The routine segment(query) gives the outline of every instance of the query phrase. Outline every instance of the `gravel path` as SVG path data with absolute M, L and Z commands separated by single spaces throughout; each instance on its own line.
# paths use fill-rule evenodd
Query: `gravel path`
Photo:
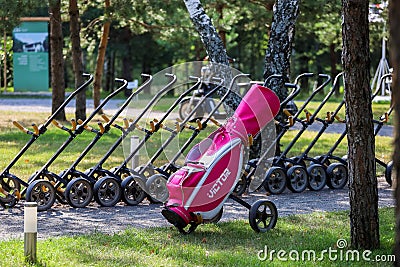
M 128 227 L 141 227 L 170 226 L 160 213 L 161 209 L 160 204 L 151 204 L 144 202 L 137 206 L 127 206 L 120 204 L 114 207 L 100 207 L 96 204 L 92 204 L 86 208 L 77 209 L 61 205 L 56 205 L 51 209 L 47 211 L 38 213 L 38 238 L 41 239 L 58 236 L 83 234 L 98 231 L 106 233 L 114 233 L 125 229 Z M 328 211 L 349 210 L 348 189 L 333 190 L 326 188 L 317 192 L 307 190 L 298 194 L 286 190 L 283 194 L 267 196 L 262 193 L 252 194 L 242 198 L 251 204 L 260 199 L 267 199 L 272 201 L 276 204 L 278 211 L 280 217 L 292 214 L 304 214 L 316 211 Z M 0 240 L 5 240 L 13 238 L 23 238 L 23 202 L 19 202 L 17 206 L 11 209 L 0 209 L 0 215 L 2 226 L 0 230 Z M 221 221 L 240 219 L 248 220 L 248 211 L 243 207 L 229 199 L 224 206 L 224 212 Z M 393 190 L 381 179 L 379 179 L 379 207 L 394 207 Z M 251 232 L 250 226 L 246 224 L 244 227 L 248 227 Z M 279 218 L 278 223 L 277 227 L 279 227 Z

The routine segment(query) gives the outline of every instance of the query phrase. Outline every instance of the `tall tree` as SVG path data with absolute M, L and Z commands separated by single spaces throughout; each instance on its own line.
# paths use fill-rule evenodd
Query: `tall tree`
M 289 76 L 290 72 L 290 59 L 295 31 L 295 26 L 299 11 L 299 6 L 300 0 L 289 1 L 281 0 L 277 0 L 274 7 L 273 17 L 270 34 L 265 56 L 265 61 L 263 77 L 265 79 L 271 75 L 278 74 L 285 76 Z M 267 86 L 276 93 L 281 101 L 285 99 L 288 94 L 286 89 L 284 86 L 285 80 L 281 79 L 273 79 Z M 254 145 L 261 148 L 261 140 L 256 140 Z M 280 153 L 280 146 L 277 142 L 275 149 L 276 153 Z M 282 114 L 278 114 L 276 118 L 281 118 Z M 277 131 L 280 131 L 278 124 L 277 127 Z
M 370 74 L 369 33 L 368 20 L 369 5 L 368 1 L 354 0 L 342 0 L 342 11 L 343 15 L 342 30 L 343 41 L 342 60 L 344 72 L 346 111 L 346 121 L 348 145 L 348 163 L 350 210 L 351 245 L 356 248 L 372 249 L 379 247 L 378 195 L 375 160 L 375 143 L 371 101 Z
M 52 112 L 55 112 L 58 108 L 64 101 L 65 97 L 64 68 L 63 55 L 63 37 L 62 32 L 61 9 L 61 0 L 49 0 L 50 28 L 50 44 L 51 50 L 50 54 L 51 68 L 51 76 L 52 98 Z M 65 110 L 64 110 L 58 114 L 55 119 L 62 120 L 66 120 L 65 114 Z
M 69 5 L 70 27 L 70 32 L 72 51 L 72 64 L 74 73 L 75 83 L 75 88 L 78 88 L 83 82 L 83 73 L 84 69 L 82 59 L 82 51 L 80 39 L 80 27 L 79 12 L 77 0 L 69 0 Z M 86 93 L 84 89 L 83 91 L 77 94 L 76 99 L 75 116 L 77 120 L 79 119 L 86 120 Z
M 100 105 L 100 91 L 102 82 L 102 78 L 104 69 L 104 64 L 106 51 L 110 29 L 111 23 L 111 14 L 110 9 L 111 5 L 110 0 L 105 0 L 105 10 L 103 28 L 99 46 L 98 51 L 96 66 L 93 88 L 93 96 L 94 106 L 97 107 Z
M 189 13 L 191 19 L 196 30 L 199 34 L 208 56 L 208 59 L 213 67 L 218 68 L 212 71 L 221 75 L 224 80 L 225 85 L 229 85 L 232 78 L 232 75 L 228 68 L 229 62 L 224 44 L 212 22 L 210 18 L 206 13 L 200 1 L 198 0 L 183 0 Z M 224 103 L 225 109 L 228 115 L 232 115 L 234 111 L 240 102 L 240 98 L 235 94 L 230 94 Z M 212 65 L 212 63 L 218 63 L 218 65 Z M 220 95 L 225 92 L 219 92 Z M 221 66 L 228 66 L 225 68 Z
M 275 4 L 273 17 L 267 50 L 266 49 L 264 72 L 264 79 L 273 74 L 280 74 L 284 76 L 288 76 L 290 71 L 290 59 L 295 30 L 295 24 L 298 16 L 300 0 L 288 1 L 278 0 Z M 279 79 L 274 79 L 269 86 L 270 86 L 271 90 L 275 91 L 279 97 L 281 101 L 287 97 L 287 91 L 284 86 L 284 81 Z
M 400 70 L 400 37 L 398 33 L 398 30 L 400 26 L 400 0 L 391 0 L 389 3 L 389 11 L 390 51 L 390 60 L 393 68 L 392 81 L 392 103 L 394 107 L 395 118 L 394 120 L 395 124 L 394 151 L 393 158 L 394 178 L 396 182 L 395 194 L 396 204 L 396 227 L 395 248 L 394 250 L 396 259 L 395 266 L 400 266 L 400 182 L 400 140 Z

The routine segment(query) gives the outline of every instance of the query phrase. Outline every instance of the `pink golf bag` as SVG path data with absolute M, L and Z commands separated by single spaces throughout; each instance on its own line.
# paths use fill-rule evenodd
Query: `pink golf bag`
M 182 233 L 190 233 L 201 223 L 218 220 L 222 214 L 222 207 L 234 189 L 240 177 L 243 163 L 244 147 L 248 145 L 249 137 L 253 137 L 269 122 L 274 119 L 280 108 L 280 101 L 273 91 L 260 85 L 254 84 L 244 97 L 232 117 L 227 120 L 225 124 L 191 149 L 186 157 L 185 165 L 176 172 L 168 179 L 167 186 L 169 193 L 169 198 L 162 209 L 162 215 Z M 183 229 L 189 224 L 191 225 L 188 232 Z

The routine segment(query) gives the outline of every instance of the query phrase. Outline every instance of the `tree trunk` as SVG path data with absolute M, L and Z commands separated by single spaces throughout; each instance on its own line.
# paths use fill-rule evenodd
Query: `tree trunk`
M 400 86 L 400 37 L 398 33 L 398 30 L 400 26 L 400 1 L 396 0 L 391 0 L 389 3 L 389 22 L 390 42 L 391 46 L 390 50 L 390 61 L 393 67 L 392 84 L 392 102 L 394 107 L 395 119 L 393 120 L 395 124 L 394 148 L 393 161 L 396 207 L 396 231 L 394 252 L 396 259 L 395 266 L 400 266 L 400 183 L 398 182 L 400 178 L 400 160 L 399 162 L 400 154 L 400 91 L 398 90 Z
M 7 88 L 7 56 L 7 36 L 6 31 L 4 31 L 3 42 L 4 55 L 3 64 L 3 70 L 4 88 L 4 92 L 6 92 Z
M 114 91 L 113 90 L 114 84 L 114 74 L 115 56 L 116 53 L 115 50 L 108 55 L 106 61 L 107 59 L 106 66 L 107 66 L 106 73 L 106 83 L 104 87 L 105 91 L 110 92 Z
M 295 29 L 295 24 L 298 16 L 300 0 L 289 1 L 277 0 L 275 6 L 269 40 L 266 52 L 265 60 L 264 73 L 263 75 L 265 79 L 271 75 L 276 74 L 280 74 L 286 76 L 288 76 L 290 72 L 290 59 Z M 273 79 L 269 85 L 270 89 L 274 91 L 277 94 L 281 101 L 286 98 L 288 93 L 284 86 L 284 81 L 277 79 Z
M 75 79 L 75 88 L 77 88 L 84 82 L 83 75 L 82 51 L 80 43 L 80 31 L 79 12 L 77 2 L 77 0 L 69 0 L 70 31 L 72 33 L 70 34 L 72 46 L 72 62 Z M 76 95 L 76 99 L 75 116 L 77 121 L 78 119 L 85 120 L 86 118 L 86 90 L 84 90 Z
M 373 249 L 379 247 L 379 232 L 378 199 L 375 159 L 375 142 L 371 101 L 370 74 L 368 12 L 368 1 L 350 0 L 342 0 L 342 6 L 343 18 L 342 29 L 343 41 L 342 60 L 344 72 L 346 111 L 346 121 L 348 145 L 348 165 L 349 185 L 351 240 L 352 247 L 359 249 Z
M 229 85 L 232 77 L 229 67 L 225 68 L 221 66 L 229 66 L 229 63 L 225 47 L 223 42 L 212 23 L 210 17 L 205 13 L 204 9 L 199 0 L 183 0 L 189 13 L 194 26 L 199 34 L 207 53 L 210 64 L 213 69 L 213 73 L 219 73 L 224 80 L 225 87 Z M 224 103 L 224 107 L 228 115 L 232 115 L 234 111 L 239 104 L 241 99 L 237 94 L 230 94 Z M 219 96 L 223 95 L 226 91 L 222 90 L 218 93 Z M 218 63 L 217 65 L 213 65 L 212 63 Z
M 265 57 L 265 63 L 263 77 L 265 79 L 274 74 L 280 74 L 284 76 L 289 76 L 290 72 L 290 59 L 295 30 L 295 24 L 298 16 L 300 0 L 287 1 L 283 0 L 277 0 L 275 5 L 268 44 Z M 284 86 L 285 81 L 281 79 L 273 79 L 267 86 L 276 93 L 281 101 L 285 99 L 288 95 L 287 89 Z M 276 154 L 280 154 L 280 146 L 278 141 L 276 147 Z M 282 119 L 283 114 L 279 114 L 275 117 L 279 120 Z M 276 132 L 281 132 L 281 130 L 278 125 L 277 127 Z M 262 142 L 256 140 L 255 146 L 258 142 Z
M 95 108 L 99 106 L 100 105 L 100 101 L 101 95 L 100 97 L 101 82 L 103 74 L 104 66 L 104 62 L 106 51 L 108 40 L 109 33 L 111 24 L 109 11 L 110 7 L 110 0 L 105 0 L 105 21 L 103 25 L 103 30 L 99 46 L 98 51 L 96 66 L 93 88 L 93 96 L 94 104 Z
M 65 97 L 64 70 L 63 55 L 63 41 L 61 19 L 61 14 L 60 10 L 61 6 L 61 0 L 50 0 L 49 2 L 50 24 L 50 43 L 51 51 L 50 55 L 51 67 L 51 76 L 52 98 L 52 112 L 55 112 L 58 108 L 64 101 Z M 66 120 L 64 109 L 63 111 L 58 114 L 54 119 L 61 120 Z

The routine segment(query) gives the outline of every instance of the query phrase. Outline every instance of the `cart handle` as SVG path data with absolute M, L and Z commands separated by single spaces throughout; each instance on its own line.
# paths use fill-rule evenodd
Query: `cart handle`
M 345 120 L 340 118 L 338 115 L 335 115 L 335 119 L 339 121 L 340 122 L 345 123 Z
M 66 131 L 70 131 L 70 129 L 69 129 L 62 124 L 58 121 L 54 119 L 51 121 L 52 124 L 58 128 L 63 130 Z
M 213 122 L 217 127 L 221 127 L 223 125 L 214 118 L 212 117 L 210 118 L 211 122 Z M 199 123 L 201 121 L 197 120 L 196 121 L 198 124 L 200 128 L 201 129 L 202 129 L 202 125 L 201 127 Z
M 110 120 L 107 115 L 103 113 L 102 115 L 101 113 L 101 116 L 105 121 L 107 124 Z
M 292 114 L 286 109 L 283 110 L 284 114 L 288 117 L 288 125 L 287 123 L 286 127 L 292 127 L 294 124 L 294 119 Z M 279 125 L 279 122 L 278 123 Z
M 39 132 L 40 134 L 38 126 L 34 123 L 31 124 L 33 125 L 31 125 L 34 131 L 34 134 L 37 136 L 39 136 Z
M 283 110 L 283 111 L 286 116 L 289 117 L 293 117 L 293 115 L 286 109 Z
M 98 124 L 100 130 L 100 134 L 103 134 L 105 131 L 105 129 L 102 123 L 100 121 L 96 124 Z
M 135 124 L 135 128 L 136 128 L 146 133 L 154 133 L 156 129 L 155 128 L 154 121 L 151 121 L 149 122 L 151 130 L 147 130 L 147 129 L 141 126 L 137 123 Z M 162 127 L 162 125 L 159 126 Z
M 327 112 L 326 114 L 326 118 L 325 121 L 328 122 L 332 122 L 332 116 L 331 112 Z
M 23 126 L 18 122 L 17 121 L 13 121 L 14 127 L 15 125 L 18 129 L 27 134 L 33 135 L 34 133 L 29 130 Z
M 104 120 L 107 124 L 108 123 L 110 122 L 110 120 L 107 115 L 103 113 L 102 115 L 101 113 L 101 116 Z M 115 123 L 110 126 L 112 126 L 122 131 L 124 131 L 124 127 L 121 126 L 116 123 Z M 124 124 L 126 127 L 125 121 Z M 129 128 L 129 125 L 128 126 Z
M 177 133 L 180 131 L 177 129 L 180 129 L 180 127 L 176 122 L 175 125 L 175 129 L 173 129 L 164 124 L 160 124 L 159 126 L 161 126 L 159 127 L 171 133 Z
M 248 134 L 248 138 L 249 146 L 252 146 L 254 142 L 254 139 L 252 135 L 250 134 Z
M 176 133 L 177 132 L 181 132 L 181 127 L 179 123 L 180 122 L 175 122 Z
M 382 119 L 381 117 L 380 119 L 382 123 L 387 123 L 389 119 L 389 115 L 388 112 L 385 112 Z
M 157 130 L 156 129 L 155 126 L 154 121 L 159 122 L 156 120 L 151 121 L 149 122 L 152 134 L 153 133 Z
M 305 114 L 306 112 L 306 117 L 303 121 L 303 122 L 307 122 L 310 123 L 310 121 L 311 123 L 310 118 L 312 115 L 307 109 L 304 109 Z
M 128 129 L 129 127 L 129 120 L 127 118 L 123 118 L 124 128 L 124 129 Z
M 76 130 L 77 124 L 76 120 L 72 118 L 71 121 L 71 126 L 72 124 L 71 130 L 74 131 Z
M 84 128 L 86 130 L 90 132 L 97 133 L 98 133 L 98 131 L 94 129 L 90 126 L 89 125 L 85 125 Z M 81 125 L 83 124 L 83 121 L 80 119 L 78 119 L 78 124 Z

